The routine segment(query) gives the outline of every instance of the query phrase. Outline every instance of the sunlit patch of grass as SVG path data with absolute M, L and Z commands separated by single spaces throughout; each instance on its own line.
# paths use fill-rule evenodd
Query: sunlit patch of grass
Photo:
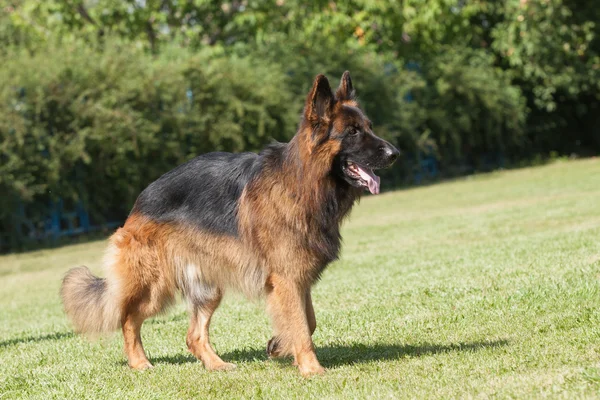
M 238 295 L 228 296 L 215 316 L 212 331 L 214 346 L 224 359 L 239 364 L 236 371 L 210 374 L 186 351 L 184 339 L 188 317 L 182 304 L 144 324 L 143 338 L 154 369 L 141 373 L 129 370 L 124 362 L 120 333 L 92 341 L 73 335 L 59 302 L 58 289 L 62 274 L 70 267 L 84 263 L 99 273 L 104 241 L 0 257 L 0 398 L 186 398 L 197 397 L 372 398 L 391 397 L 414 398 L 493 397 L 528 398 L 551 397 L 597 397 L 600 389 L 600 161 L 586 160 L 490 174 L 426 187 L 387 193 L 363 199 L 344 228 L 344 248 L 341 260 L 330 266 L 313 291 L 318 327 L 314 336 L 318 357 L 329 372 L 320 377 L 303 380 L 288 361 L 268 361 L 263 350 L 271 333 L 262 302 L 247 302 Z

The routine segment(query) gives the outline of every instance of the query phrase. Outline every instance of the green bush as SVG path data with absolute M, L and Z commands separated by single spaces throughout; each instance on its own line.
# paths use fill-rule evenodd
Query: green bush
M 492 152 L 502 152 L 522 145 L 527 112 L 526 101 L 519 88 L 511 83 L 509 74 L 494 65 L 494 58 L 482 51 L 463 48 L 448 47 L 437 56 L 424 60 L 420 65 L 419 72 L 410 74 L 404 80 L 406 88 L 411 95 L 411 102 L 408 102 L 406 96 L 399 99 L 400 107 L 396 124 L 397 128 L 405 138 L 404 143 L 415 152 L 427 153 L 433 151 L 444 168 L 466 163 L 477 165 L 477 156 Z
M 409 71 L 400 63 L 362 48 L 351 49 L 323 44 L 316 49 L 300 41 L 228 52 L 217 46 L 195 53 L 173 46 L 154 56 L 132 43 L 108 39 L 96 47 L 77 41 L 32 52 L 8 51 L 2 60 L 4 67 L 0 73 L 0 140 L 0 191 L 7 194 L 0 199 L 0 222 L 2 231 L 13 232 L 18 224 L 18 207 L 24 205 L 28 218 L 42 224 L 51 202 L 61 199 L 70 206 L 81 200 L 96 223 L 124 218 L 141 189 L 169 169 L 201 153 L 212 151 L 256 151 L 272 140 L 285 141 L 293 135 L 304 99 L 316 70 L 328 74 L 334 87 L 343 70 L 351 69 L 360 100 L 375 124 L 377 133 L 400 146 L 409 156 L 394 169 L 383 173 L 388 182 L 400 183 L 411 177 L 422 155 L 432 154 L 447 168 L 457 165 L 470 157 L 520 144 L 526 112 L 525 103 L 519 89 L 511 85 L 506 73 L 494 67 L 491 57 L 476 51 L 451 49 L 439 56 L 419 63 L 420 71 Z
M 5 232 L 13 232 L 18 204 L 24 204 L 29 218 L 41 221 L 51 200 L 63 199 L 68 205 L 82 200 L 96 222 L 102 222 L 109 218 L 121 219 L 125 216 L 140 190 L 163 173 L 200 153 L 215 150 L 232 151 L 257 150 L 272 139 L 287 140 L 293 133 L 297 123 L 296 115 L 289 106 L 291 95 L 287 89 L 287 77 L 276 67 L 249 57 L 226 56 L 213 51 L 194 54 L 175 48 L 156 59 L 132 45 L 116 42 L 101 50 L 78 44 L 52 47 L 32 55 L 24 51 L 9 52 L 3 59 L 0 74 L 0 193 L 0 229 Z
M 351 70 L 361 103 L 373 120 L 378 134 L 399 145 L 406 155 L 391 171 L 382 172 L 388 184 L 410 181 L 421 172 L 421 159 L 435 159 L 443 175 L 454 175 L 495 166 L 500 158 L 518 164 L 524 160 L 543 160 L 550 154 L 596 155 L 600 146 L 600 23 L 600 8 L 593 3 L 568 0 L 537 0 L 504 2 L 444 0 L 313 2 L 263 0 L 227 2 L 186 1 L 142 2 L 30 0 L 13 0 L 0 6 L 0 135 L 0 233 L 15 243 L 21 242 L 20 223 L 24 215 L 43 226 L 51 200 L 63 199 L 69 207 L 82 200 L 96 222 L 123 218 L 140 189 L 163 172 L 197 154 L 217 150 L 234 151 L 257 150 L 272 139 L 285 140 L 293 134 L 305 96 L 316 73 L 326 73 L 335 85 L 343 70 Z

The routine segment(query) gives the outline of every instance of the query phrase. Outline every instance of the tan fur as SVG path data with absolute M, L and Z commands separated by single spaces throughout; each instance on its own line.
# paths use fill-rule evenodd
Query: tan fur
M 140 330 L 143 321 L 161 311 L 173 301 L 177 291 L 182 291 L 190 303 L 192 318 L 188 339 L 189 349 L 211 369 L 231 368 L 214 353 L 208 341 L 208 329 L 212 313 L 218 304 L 223 291 L 232 288 L 252 297 L 267 293 L 268 306 L 274 322 L 275 332 L 282 341 L 281 355 L 293 355 L 304 374 L 321 372 L 310 338 L 316 326 L 310 295 L 310 287 L 320 272 L 320 267 L 327 262 L 318 252 L 307 249 L 306 244 L 298 240 L 297 231 L 310 235 L 312 227 L 311 214 L 297 202 L 317 203 L 321 200 L 319 191 L 307 191 L 306 187 L 296 186 L 298 191 L 291 191 L 282 183 L 284 179 L 295 179 L 282 170 L 270 180 L 264 180 L 249 188 L 241 196 L 239 209 L 240 239 L 209 234 L 184 225 L 159 224 L 139 215 L 130 216 L 125 225 L 112 235 L 105 262 L 107 277 L 104 281 L 111 291 L 100 298 L 89 297 L 86 282 L 95 278 L 85 269 L 77 268 L 69 271 L 62 287 L 65 310 L 79 331 L 86 332 L 110 331 L 122 326 L 129 366 L 141 370 L 151 366 L 145 355 L 141 341 Z M 305 177 L 294 185 L 331 185 L 324 173 L 319 174 L 318 157 L 315 163 L 306 162 Z M 332 144 L 330 151 L 337 151 Z
M 292 355 L 302 374 L 307 376 L 324 372 L 315 355 L 311 337 L 316 327 L 316 322 L 310 294 L 310 289 L 325 265 L 333 260 L 325 258 L 321 248 L 298 239 L 305 237 L 319 238 L 319 225 L 313 212 L 323 201 L 323 195 L 335 185 L 327 171 L 333 157 L 339 149 L 339 141 L 329 141 L 320 145 L 318 149 L 313 148 L 311 132 L 307 131 L 295 136 L 290 146 L 299 146 L 302 166 L 302 175 L 295 174 L 298 169 L 296 165 L 288 165 L 268 175 L 269 179 L 257 180 L 247 187 L 241 198 L 239 211 L 240 229 L 246 247 L 262 255 L 263 267 L 268 278 L 266 285 L 268 310 L 273 320 L 275 338 L 279 342 L 275 356 Z M 348 203 L 341 208 L 337 224 L 331 227 L 332 236 L 336 236 L 342 219 L 349 211 L 352 204 Z
M 357 195 L 340 200 L 331 224 L 324 226 L 316 212 L 336 189 L 330 170 L 333 159 L 340 149 L 340 141 L 327 138 L 327 124 L 341 122 L 315 116 L 314 97 L 323 78 L 318 76 L 305 107 L 306 122 L 289 144 L 288 150 L 296 157 L 287 159 L 282 166 L 264 166 L 259 179 L 255 179 L 246 186 L 238 202 L 238 237 L 211 234 L 182 223 L 159 223 L 134 212 L 112 236 L 105 260 L 106 279 L 95 278 L 85 267 L 74 268 L 66 274 L 61 291 L 66 312 L 79 332 L 104 332 L 122 327 L 129 366 L 138 370 L 152 367 L 145 354 L 141 339 L 141 327 L 144 320 L 156 314 L 172 303 L 177 292 L 182 292 L 189 304 L 191 318 L 186 340 L 189 349 L 209 369 L 229 369 L 234 366 L 221 360 L 210 345 L 209 328 L 211 317 L 227 289 L 235 289 L 251 297 L 266 294 L 268 310 L 273 320 L 274 336 L 269 343 L 272 356 L 292 356 L 301 373 L 306 376 L 324 372 L 316 357 L 311 336 L 317 327 L 310 291 L 325 266 L 337 257 L 340 224 L 349 211 Z M 341 107 L 341 102 L 331 104 L 326 102 L 324 106 L 329 116 Z M 339 96 L 345 96 L 350 86 L 338 89 Z M 353 107 L 355 100 L 347 100 Z
M 191 312 L 196 313 L 226 288 L 233 288 L 255 298 L 264 291 L 265 275 L 256 258 L 250 253 L 242 251 L 241 243 L 231 238 L 212 235 L 196 231 L 190 227 L 159 224 L 138 215 L 132 215 L 120 229 L 111 236 L 106 264 L 107 278 L 102 281 L 109 287 L 119 287 L 118 291 L 112 290 L 96 298 L 89 289 L 90 283 L 95 278 L 85 267 L 74 268 L 67 273 L 61 291 L 66 313 L 71 319 L 79 332 L 107 332 L 122 326 L 130 366 L 140 369 L 147 368 L 150 364 L 144 354 L 139 332 L 143 320 L 156 314 L 172 303 L 177 291 L 182 291 L 190 303 Z M 192 351 L 199 357 L 199 351 Z M 210 312 L 206 317 L 210 321 Z
M 120 304 L 118 298 L 119 294 L 116 281 L 108 282 L 104 279 L 100 279 L 94 276 L 87 267 L 78 267 L 72 269 L 66 274 L 61 287 L 61 295 L 65 311 L 70 317 L 77 332 L 92 335 L 117 329 L 120 324 Z

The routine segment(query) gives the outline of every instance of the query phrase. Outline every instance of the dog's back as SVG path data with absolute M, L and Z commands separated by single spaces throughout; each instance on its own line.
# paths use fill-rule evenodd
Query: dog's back
M 181 224 L 192 226 L 197 229 L 217 234 L 228 235 L 238 237 L 238 224 L 236 218 L 238 201 L 246 185 L 260 171 L 260 156 L 254 153 L 235 154 L 220 152 L 215 152 L 199 156 L 165 174 L 147 187 L 139 196 L 130 214 L 138 214 L 157 222 Z

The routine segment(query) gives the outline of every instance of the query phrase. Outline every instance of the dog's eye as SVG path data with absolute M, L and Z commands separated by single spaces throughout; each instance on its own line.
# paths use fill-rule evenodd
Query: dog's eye
M 348 134 L 351 136 L 356 136 L 359 132 L 360 131 L 356 128 L 351 128 L 348 130 Z

